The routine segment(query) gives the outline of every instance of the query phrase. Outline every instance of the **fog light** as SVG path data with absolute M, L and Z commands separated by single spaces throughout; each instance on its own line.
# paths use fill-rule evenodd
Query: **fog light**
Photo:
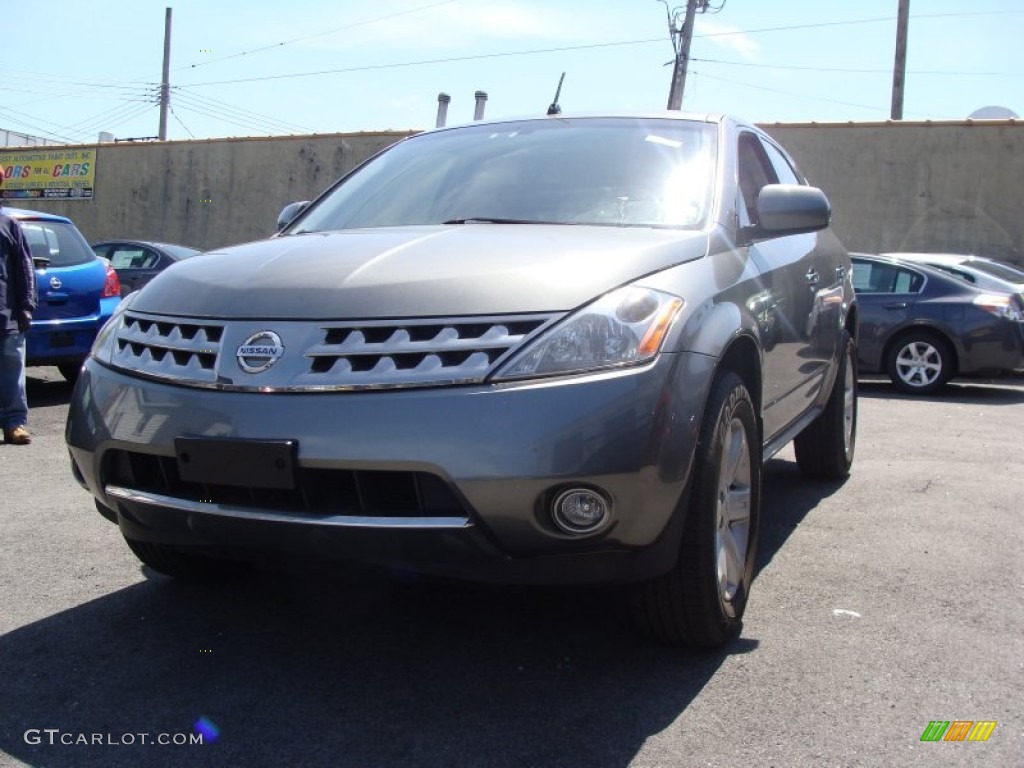
M 564 491 L 557 496 L 552 506 L 552 517 L 557 526 L 563 531 L 570 534 L 584 534 L 594 531 L 605 523 L 609 515 L 610 505 L 602 495 L 590 489 L 582 488 L 572 488 Z

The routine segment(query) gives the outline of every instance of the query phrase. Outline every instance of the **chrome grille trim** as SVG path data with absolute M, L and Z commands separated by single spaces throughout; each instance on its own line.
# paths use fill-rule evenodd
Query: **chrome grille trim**
M 216 381 L 216 365 L 224 328 L 223 323 L 150 316 L 130 312 L 125 313 L 117 332 L 116 345 L 111 362 L 115 367 L 147 374 L 156 377 L 210 385 Z
M 148 492 L 140 491 L 113 485 L 108 485 L 103 488 L 106 495 L 129 502 L 179 511 L 184 513 L 208 515 L 239 519 L 336 527 L 423 529 L 461 529 L 473 527 L 472 521 L 466 516 L 436 517 L 382 517 L 335 515 L 315 515 L 299 512 L 278 511 L 199 502 Z
M 490 373 L 526 343 L 562 317 L 561 313 L 358 321 L 217 321 L 154 315 L 127 310 L 116 333 L 116 343 L 110 364 L 124 371 L 187 386 L 225 390 L 271 392 L 322 392 L 482 383 Z M 281 337 L 284 355 L 265 371 L 249 374 L 240 368 L 235 353 L 254 333 L 272 330 Z

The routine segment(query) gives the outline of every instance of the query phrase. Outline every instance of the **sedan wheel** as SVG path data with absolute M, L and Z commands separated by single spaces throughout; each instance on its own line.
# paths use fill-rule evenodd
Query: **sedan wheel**
M 948 345 L 937 337 L 925 334 L 913 334 L 904 337 L 895 343 L 889 355 L 888 368 L 889 375 L 894 384 L 903 391 L 923 394 L 933 392 L 944 386 L 953 374 L 953 359 Z

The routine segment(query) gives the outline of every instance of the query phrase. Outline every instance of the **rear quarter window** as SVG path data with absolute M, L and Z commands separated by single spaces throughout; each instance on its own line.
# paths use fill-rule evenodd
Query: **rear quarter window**
M 50 268 L 73 266 L 86 263 L 98 258 L 83 237 L 73 225 L 66 222 L 55 221 L 21 220 L 20 224 L 33 257 L 44 257 L 50 259 Z

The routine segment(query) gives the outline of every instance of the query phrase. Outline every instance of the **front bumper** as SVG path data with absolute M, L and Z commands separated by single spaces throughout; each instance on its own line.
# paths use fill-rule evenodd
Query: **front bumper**
M 682 499 L 715 360 L 697 354 L 666 354 L 644 369 L 529 383 L 334 393 L 240 393 L 188 388 L 130 377 L 88 360 L 70 406 L 66 435 L 76 475 L 129 538 L 203 550 L 225 556 L 325 555 L 468 579 L 514 583 L 569 583 L 631 581 L 666 571 L 674 563 L 682 524 Z M 179 481 L 174 439 L 184 436 L 297 441 L 296 475 L 303 507 L 297 509 L 292 495 L 276 506 L 274 493 L 255 495 L 243 488 L 197 486 Z M 559 531 L 547 511 L 558 490 L 577 486 L 598 489 L 612 503 L 610 522 L 591 535 L 572 536 Z M 354 514 L 341 488 L 351 486 L 360 506 Z

